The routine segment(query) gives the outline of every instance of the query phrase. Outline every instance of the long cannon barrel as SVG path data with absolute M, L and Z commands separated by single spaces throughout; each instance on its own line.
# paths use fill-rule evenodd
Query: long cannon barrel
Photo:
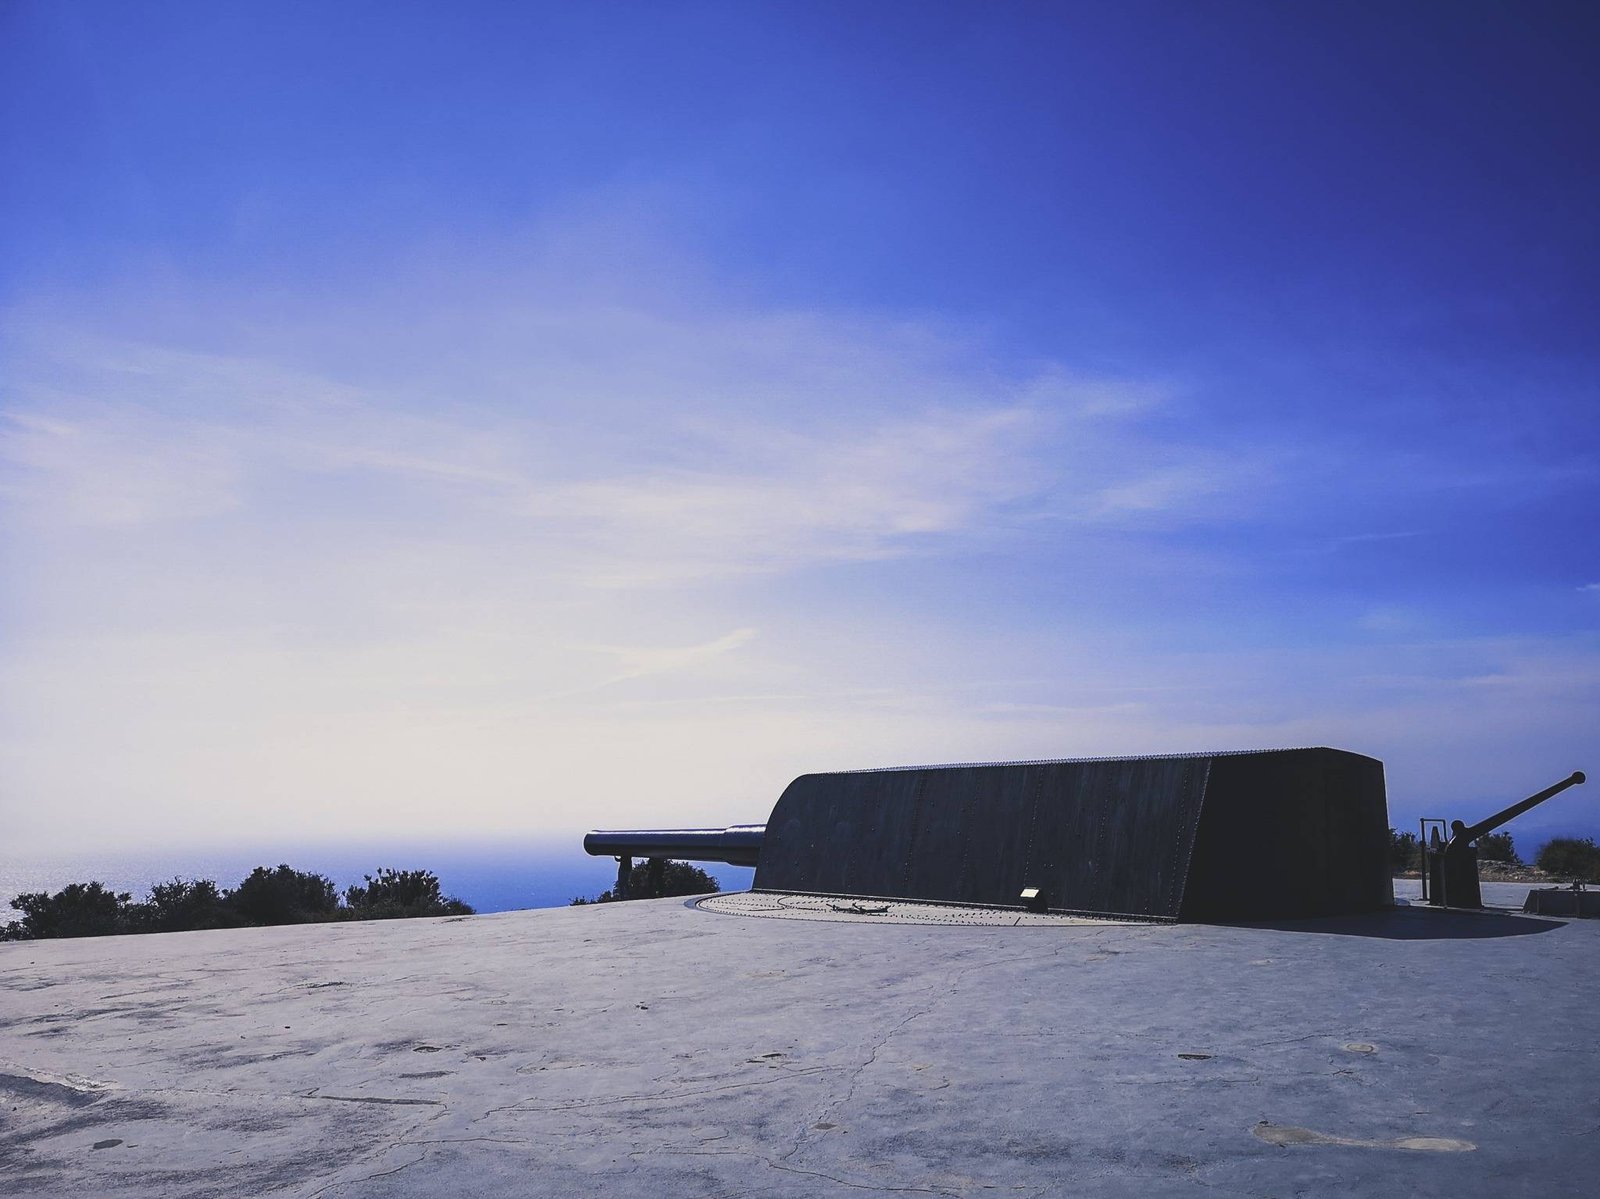
M 724 863 L 739 866 L 755 866 L 764 839 L 765 824 L 731 826 L 720 829 L 622 830 L 599 830 L 590 832 L 584 839 L 584 850 L 592 856 L 638 857 Z
M 1471 842 L 1501 826 L 1517 816 L 1570 787 L 1584 783 L 1586 779 L 1584 772 L 1576 771 L 1566 779 L 1470 826 L 1466 826 L 1460 821 L 1452 822 L 1451 844 L 1465 844 Z

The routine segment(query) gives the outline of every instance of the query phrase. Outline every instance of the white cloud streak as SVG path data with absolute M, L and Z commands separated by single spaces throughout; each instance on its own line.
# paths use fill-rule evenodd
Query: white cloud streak
M 836 377 L 827 404 L 789 390 L 728 412 L 725 399 L 736 381 L 710 378 L 694 329 L 679 327 L 680 351 L 709 393 L 704 410 L 674 404 L 677 380 L 668 373 L 658 395 L 627 393 L 636 381 L 627 366 L 572 379 L 545 413 L 537 396 L 521 404 L 417 406 L 259 361 L 119 345 L 94 364 L 92 342 L 68 341 L 83 391 L 40 399 L 23 392 L 0 439 L 8 494 L 16 510 L 42 525 L 150 526 L 236 513 L 242 525 L 280 494 L 298 509 L 307 479 L 338 479 L 379 492 L 388 478 L 422 513 L 477 509 L 499 532 L 530 536 L 567 571 L 609 587 L 796 569 L 825 562 L 870 560 L 915 551 L 931 538 L 991 535 L 1041 516 L 1087 524 L 1115 522 L 1126 514 L 1187 519 L 1223 489 L 1201 454 L 1168 444 L 1155 456 L 1132 422 L 1153 403 L 1146 391 L 1093 380 L 1078 386 L 1052 371 L 1013 385 L 942 364 L 955 351 L 917 346 L 928 362 L 863 359 L 848 386 Z M 779 343 L 776 363 L 752 373 L 777 375 L 787 353 L 825 361 L 850 354 L 861 334 L 843 330 L 835 347 L 814 327 L 799 348 Z M 727 370 L 751 370 L 748 330 Z M 612 422 L 631 423 L 637 432 L 620 448 L 610 440 Z M 574 419 L 575 389 L 589 394 L 591 419 Z M 921 407 L 907 399 L 908 389 L 940 397 Z
M 712 641 L 697 645 L 683 647 L 595 646 L 594 651 L 614 657 L 620 672 L 606 680 L 604 685 L 640 678 L 678 673 L 718 656 L 738 649 L 748 643 L 756 634 L 756 629 L 740 628 Z

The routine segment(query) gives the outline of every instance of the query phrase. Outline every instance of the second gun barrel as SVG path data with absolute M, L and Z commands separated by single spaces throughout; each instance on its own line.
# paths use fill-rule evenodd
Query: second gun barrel
M 1566 779 L 1494 814 L 1471 826 L 1452 827 L 1451 842 L 1464 845 L 1501 826 L 1517 816 L 1568 788 L 1586 782 L 1586 777 L 1582 771 L 1576 771 Z

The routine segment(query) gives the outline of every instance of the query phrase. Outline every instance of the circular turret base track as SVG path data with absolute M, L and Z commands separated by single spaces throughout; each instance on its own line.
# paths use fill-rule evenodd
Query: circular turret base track
M 1062 914 L 919 902 L 788 893 L 747 891 L 712 894 L 695 901 L 694 907 L 719 914 L 799 920 L 891 924 L 1016 926 L 1097 926 L 1143 922 Z

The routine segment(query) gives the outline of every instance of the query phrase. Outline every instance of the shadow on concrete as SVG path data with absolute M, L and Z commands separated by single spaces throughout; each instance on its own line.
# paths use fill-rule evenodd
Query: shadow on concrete
M 1236 927 L 1401 940 L 1483 939 L 1531 935 L 1545 933 L 1564 926 L 1564 921 L 1531 918 L 1502 912 L 1441 910 L 1413 907 L 1397 907 L 1392 910 L 1361 915 L 1266 922 L 1230 922 Z

